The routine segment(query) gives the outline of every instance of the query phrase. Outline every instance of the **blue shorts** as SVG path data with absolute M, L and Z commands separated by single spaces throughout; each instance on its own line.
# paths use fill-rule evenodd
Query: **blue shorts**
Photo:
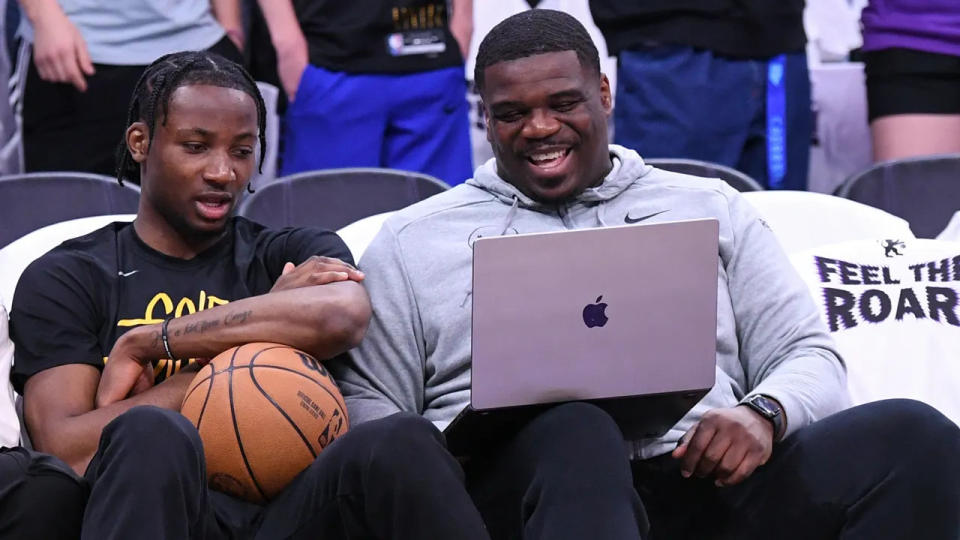
M 616 101 L 614 114 L 616 143 L 637 150 L 644 158 L 684 158 L 704 160 L 733 167 L 749 175 L 767 187 L 771 187 L 767 151 L 767 111 L 768 61 L 726 58 L 707 51 L 684 46 L 663 45 L 643 49 L 622 51 L 619 57 Z M 784 75 L 786 139 L 785 146 L 786 171 L 777 188 L 803 191 L 807 185 L 808 162 L 813 126 L 808 68 L 805 53 L 785 55 Z
M 349 167 L 382 167 L 426 173 L 453 185 L 470 178 L 473 173 L 465 79 L 462 67 L 407 74 L 350 74 L 308 65 L 301 80 L 295 100 L 288 108 L 285 119 L 281 174 L 285 175 L 310 170 Z

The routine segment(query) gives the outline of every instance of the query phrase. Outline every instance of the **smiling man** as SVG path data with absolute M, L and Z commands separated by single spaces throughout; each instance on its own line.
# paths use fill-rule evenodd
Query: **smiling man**
M 660 438 L 624 442 L 615 422 L 602 410 L 583 403 L 558 404 L 465 461 L 467 486 L 494 538 L 583 539 L 678 538 L 955 538 L 959 528 L 960 429 L 925 404 L 903 400 L 877 403 L 846 410 L 845 369 L 808 293 L 767 226 L 734 190 L 719 180 L 699 178 L 653 169 L 635 151 L 607 143 L 607 123 L 612 107 L 609 83 L 600 72 L 598 54 L 584 28 L 574 18 L 557 11 L 531 10 L 506 19 L 487 34 L 479 49 L 475 78 L 483 100 L 489 140 L 496 156 L 464 184 L 391 216 L 365 253 L 362 264 L 374 311 L 367 336 L 346 363 L 332 362 L 354 422 L 368 421 L 400 411 L 413 411 L 442 426 L 448 423 L 470 402 L 472 241 L 478 237 L 705 218 L 719 220 L 716 384 L 700 403 Z

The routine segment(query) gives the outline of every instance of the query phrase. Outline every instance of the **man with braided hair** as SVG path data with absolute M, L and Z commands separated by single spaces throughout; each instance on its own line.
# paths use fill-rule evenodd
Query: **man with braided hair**
M 307 229 L 272 230 L 231 214 L 257 163 L 254 149 L 264 130 L 264 105 L 254 82 L 238 65 L 208 52 L 187 52 L 162 57 L 146 69 L 135 90 L 120 154 L 119 180 L 140 177 L 142 189 L 137 218 L 133 223 L 116 223 L 62 244 L 30 265 L 19 282 L 10 321 L 16 349 L 12 382 L 24 396 L 25 422 L 43 459 L 60 460 L 71 467 L 89 493 L 82 524 L 82 538 L 325 538 L 487 538 L 480 517 L 463 488 L 460 468 L 443 448 L 441 435 L 429 422 L 414 415 L 398 415 L 351 430 L 334 441 L 286 490 L 265 506 L 253 505 L 208 489 L 201 442 L 194 426 L 177 411 L 200 361 L 233 346 L 252 341 L 272 341 L 299 348 L 325 361 L 357 345 L 370 319 L 369 301 L 345 244 L 333 232 Z M 21 505 L 42 505 L 44 500 L 17 501 Z

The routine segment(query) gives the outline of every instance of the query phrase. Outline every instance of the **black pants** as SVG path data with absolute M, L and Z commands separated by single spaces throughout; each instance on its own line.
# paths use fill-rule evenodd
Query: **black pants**
M 0 448 L 0 539 L 29 539 L 62 540 L 78 538 L 87 495 L 87 485 L 64 463 L 55 457 L 18 448 Z
M 88 89 L 82 93 L 69 83 L 53 83 L 41 79 L 34 63 L 30 58 L 24 89 L 23 118 L 23 132 L 25 167 L 27 172 L 46 171 L 76 171 L 97 173 L 112 176 L 116 175 L 116 153 L 125 133 L 128 110 L 134 88 L 146 65 L 115 65 L 95 64 L 95 74 L 87 78 Z M 242 62 L 242 56 L 230 40 L 225 37 L 209 50 L 237 62 Z
M 705 539 L 851 540 L 855 539 L 956 540 L 960 537 L 960 428 L 933 408 L 914 400 L 888 400 L 855 407 L 826 418 L 800 430 L 775 447 L 771 460 L 740 485 L 717 489 L 709 479 L 683 479 L 677 462 L 668 455 L 633 464 L 636 485 L 653 527 L 648 538 L 656 540 Z
M 92 488 L 83 523 L 83 539 L 202 539 L 259 538 L 272 540 L 292 538 L 353 539 L 488 539 L 480 517 L 463 488 L 463 472 L 446 450 L 440 433 L 427 421 L 416 415 L 400 414 L 356 426 L 335 441 L 276 498 L 264 507 L 244 502 L 208 489 L 201 441 L 195 428 L 179 413 L 152 407 L 135 407 L 112 422 L 104 430 L 98 451 L 85 475 Z
M 647 528 L 646 518 L 632 483 L 629 461 L 621 432 L 607 413 L 592 405 L 581 403 L 569 403 L 552 408 L 532 420 L 513 437 L 465 463 L 468 489 L 483 517 L 493 539 L 558 540 L 627 540 L 640 538 L 640 531 Z

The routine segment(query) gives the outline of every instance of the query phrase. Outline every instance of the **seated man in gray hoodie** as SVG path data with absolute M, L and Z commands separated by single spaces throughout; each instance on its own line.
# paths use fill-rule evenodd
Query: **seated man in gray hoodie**
M 598 54 L 584 29 L 574 18 L 556 11 L 534 10 L 508 18 L 492 30 L 480 46 L 475 75 L 484 105 L 489 140 L 497 157 L 479 168 L 468 182 L 391 216 L 366 252 L 362 262 L 374 312 L 366 338 L 349 361 L 334 366 L 354 422 L 363 422 L 401 411 L 416 411 L 442 428 L 469 403 L 471 370 L 471 238 L 508 230 L 529 233 L 618 225 L 629 215 L 655 216 L 649 222 L 716 217 L 720 225 L 715 386 L 679 423 L 658 439 L 624 442 L 610 416 L 590 404 L 574 403 L 552 407 L 496 445 L 465 460 L 466 486 L 494 538 L 592 539 L 667 538 L 896 538 L 955 539 L 960 528 L 960 429 L 933 408 L 907 399 L 879 402 L 848 409 L 845 369 L 806 289 L 793 270 L 769 228 L 735 190 L 720 181 L 667 172 L 647 166 L 635 151 L 607 143 L 607 123 L 612 105 L 608 79 L 600 73 Z

